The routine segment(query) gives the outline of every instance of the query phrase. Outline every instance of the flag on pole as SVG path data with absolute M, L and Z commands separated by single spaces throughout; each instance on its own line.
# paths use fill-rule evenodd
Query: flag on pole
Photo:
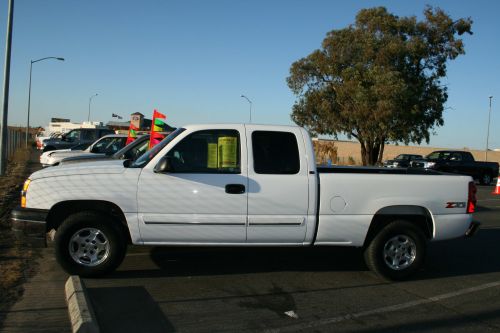
M 153 117 L 151 127 L 151 133 L 150 137 L 149 148 L 151 148 L 162 140 L 166 136 L 158 132 L 162 132 L 165 131 L 166 125 L 166 115 L 163 114 L 159 112 L 155 109 L 153 113 Z
M 139 129 L 131 123 L 130 123 L 126 145 L 127 145 L 132 142 L 137 138 L 137 132 Z

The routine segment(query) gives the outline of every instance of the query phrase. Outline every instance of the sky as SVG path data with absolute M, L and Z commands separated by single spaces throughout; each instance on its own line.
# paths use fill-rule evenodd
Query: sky
M 91 104 L 91 121 L 112 121 L 112 112 L 128 119 L 131 113 L 140 112 L 150 118 L 154 109 L 166 114 L 169 125 L 176 127 L 191 123 L 248 122 L 250 105 L 241 95 L 247 96 L 252 102 L 252 122 L 267 124 L 293 124 L 290 117 L 292 105 L 296 99 L 286 84 L 291 64 L 319 48 L 327 32 L 345 27 L 354 22 L 356 13 L 363 8 L 383 6 L 395 15 L 421 17 L 426 4 L 442 8 L 454 19 L 471 16 L 473 36 L 464 36 L 466 54 L 449 63 L 447 76 L 443 81 L 448 87 L 449 96 L 444 115 L 444 126 L 437 128 L 430 142 L 430 146 L 485 149 L 490 95 L 493 96 L 489 148 L 500 148 L 500 56 L 500 25 L 498 21 L 500 1 L 417 1 L 284 0 L 264 1 L 186 0 L 180 1 L 158 0 L 15 0 L 8 124 L 26 126 L 30 61 L 50 56 L 63 57 L 66 61 L 46 60 L 33 64 L 30 122 L 32 126 L 46 126 L 52 117 L 68 118 L 75 122 L 87 121 L 89 109 L 89 97 L 97 93 Z M 0 0 L 0 58 L 3 77 L 8 0 Z

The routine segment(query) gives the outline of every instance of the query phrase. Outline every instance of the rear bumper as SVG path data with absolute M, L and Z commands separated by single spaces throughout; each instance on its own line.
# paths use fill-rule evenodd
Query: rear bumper
M 471 237 L 478 231 L 480 226 L 480 222 L 476 221 L 472 221 L 470 225 L 466 232 L 465 231 L 465 236 L 467 237 Z
M 47 247 L 46 238 L 46 221 L 48 214 L 48 210 L 41 209 L 23 208 L 18 207 L 18 208 L 12 210 L 11 215 L 12 229 L 17 239 L 25 242 L 37 247 Z

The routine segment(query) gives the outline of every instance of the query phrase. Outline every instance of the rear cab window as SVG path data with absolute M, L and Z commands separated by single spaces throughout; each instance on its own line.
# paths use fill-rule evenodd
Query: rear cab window
M 296 137 L 293 133 L 288 132 L 268 131 L 254 131 L 251 138 L 252 140 L 254 168 L 255 173 L 260 174 L 297 174 L 300 170 L 300 159 L 299 150 Z

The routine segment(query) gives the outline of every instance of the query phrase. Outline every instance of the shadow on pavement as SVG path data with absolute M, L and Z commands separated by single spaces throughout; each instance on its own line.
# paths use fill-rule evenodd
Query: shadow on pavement
M 150 294 L 142 287 L 134 286 L 130 287 L 92 288 L 87 289 L 89 297 L 91 301 L 102 333 L 113 332 L 129 333 L 136 332 L 146 332 L 151 333 L 170 332 L 174 331 L 174 329 Z
M 479 229 L 476 235 L 471 238 L 453 240 L 431 243 L 428 249 L 427 258 L 424 271 L 415 278 L 419 279 L 427 279 L 470 275 L 479 274 L 500 272 L 500 261 L 499 257 L 500 251 L 500 229 Z
M 366 271 L 361 249 L 340 247 L 278 248 L 204 248 L 152 247 L 149 256 L 158 268 L 143 270 L 122 270 L 112 273 L 106 277 L 117 279 L 156 277 L 181 276 L 224 275 L 266 272 L 305 271 L 317 272 L 326 271 Z M 414 279 L 429 279 L 487 273 L 500 272 L 500 261 L 498 257 L 500 250 L 500 229 L 481 229 L 474 237 L 429 243 L 426 261 L 423 270 L 416 275 Z
M 333 248 L 329 247 L 307 248 L 226 248 L 206 248 L 191 247 L 187 248 L 169 247 L 153 247 L 150 252 L 150 257 L 159 269 L 153 270 L 134 270 L 130 271 L 122 270 L 110 274 L 108 278 L 133 278 L 179 276 L 194 276 L 267 272 L 284 271 L 362 271 L 367 270 L 362 258 L 362 250 L 353 248 Z

